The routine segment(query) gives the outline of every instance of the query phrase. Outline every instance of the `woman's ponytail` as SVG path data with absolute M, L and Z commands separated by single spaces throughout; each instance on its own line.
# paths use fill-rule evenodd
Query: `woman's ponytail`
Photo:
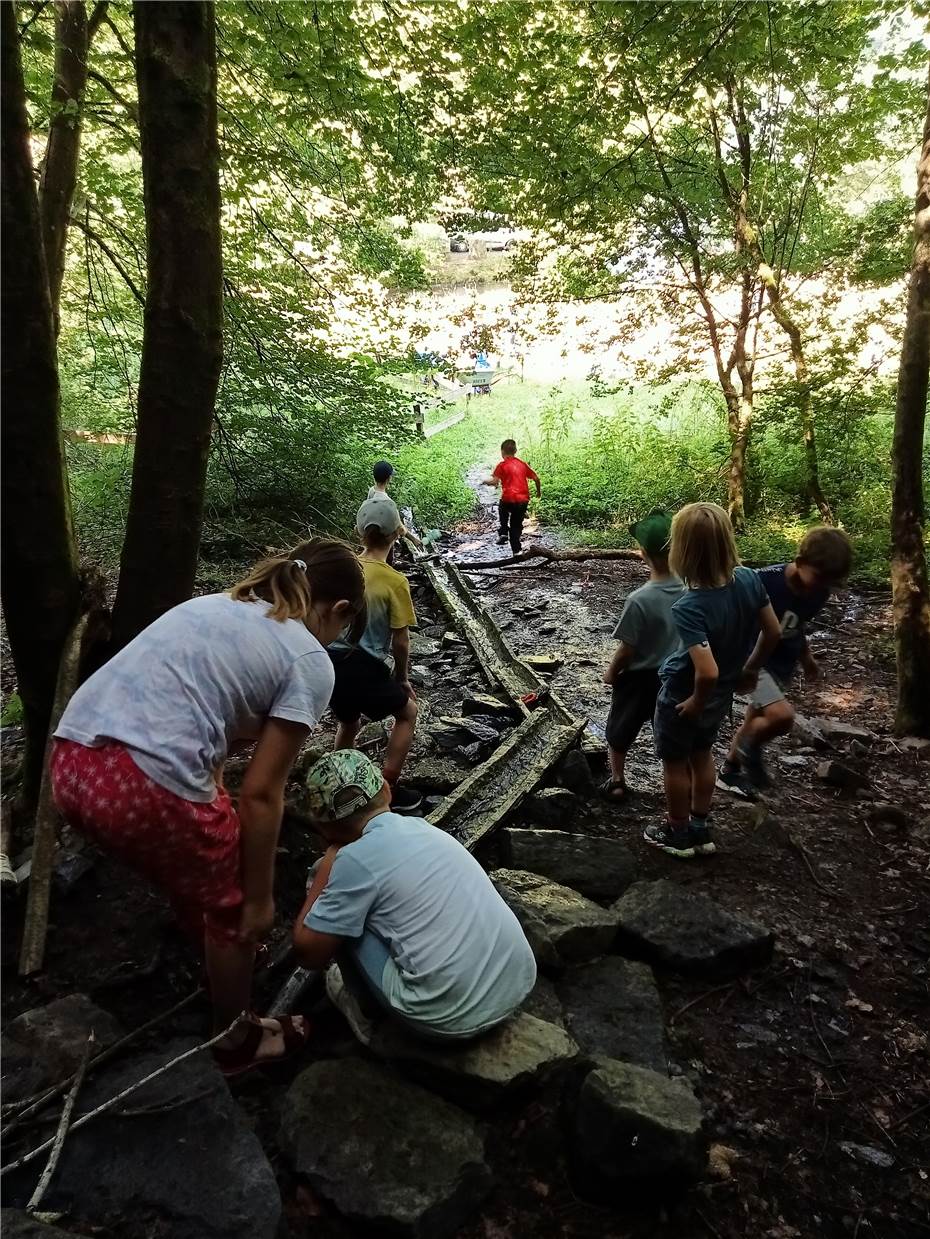
M 270 604 L 269 618 L 281 621 L 295 619 L 305 622 L 314 603 L 334 603 L 341 600 L 348 601 L 355 617 L 353 629 L 365 623 L 364 576 L 356 555 L 349 546 L 335 539 L 313 538 L 285 554 L 270 557 L 257 564 L 250 574 L 232 587 L 231 595 L 234 600 L 251 601 L 259 597 Z

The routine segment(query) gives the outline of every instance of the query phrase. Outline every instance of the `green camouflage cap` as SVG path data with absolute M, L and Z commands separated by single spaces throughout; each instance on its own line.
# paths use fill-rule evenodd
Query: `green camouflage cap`
M 667 554 L 669 549 L 672 515 L 661 509 L 654 509 L 643 518 L 629 526 L 629 533 L 649 555 Z
M 337 821 L 362 811 L 381 790 L 383 783 L 383 776 L 376 766 L 360 751 L 353 749 L 341 749 L 327 754 L 312 765 L 306 775 L 307 806 L 311 817 L 319 821 Z

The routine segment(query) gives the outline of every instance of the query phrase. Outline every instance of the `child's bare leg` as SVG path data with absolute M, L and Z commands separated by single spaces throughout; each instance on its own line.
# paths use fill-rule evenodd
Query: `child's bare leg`
M 250 1009 L 252 981 L 255 953 L 255 944 L 234 942 L 229 943 L 215 941 L 208 937 L 205 942 L 206 968 L 209 979 L 213 1011 L 214 1034 L 229 1027 L 242 1012 Z M 255 1054 L 255 1058 L 274 1058 L 282 1055 L 285 1049 L 284 1040 L 279 1022 L 273 1019 L 262 1019 L 264 1034 Z M 238 1028 L 220 1045 L 232 1049 L 243 1040 L 247 1031 L 244 1025 Z M 303 1025 L 302 1017 L 296 1017 L 295 1026 L 300 1030 Z
M 334 744 L 334 750 L 353 748 L 361 723 L 360 716 L 350 721 L 338 721 Z
M 608 747 L 608 756 L 612 782 L 623 783 L 625 780 L 625 767 L 626 751 L 623 751 Z
M 663 759 L 663 770 L 665 786 L 667 813 L 669 820 L 675 822 L 687 822 L 691 803 L 691 770 L 687 759 L 675 760 Z
M 395 720 L 386 749 L 384 764 L 384 775 L 389 783 L 397 782 L 413 742 L 417 712 L 417 705 L 415 699 L 409 698 L 405 705 L 395 716 Z
M 703 818 L 707 816 L 711 806 L 716 779 L 716 767 L 712 751 L 708 749 L 692 753 L 689 764 L 691 777 L 690 800 L 691 815 Z
M 727 758 L 727 760 L 735 765 L 739 766 L 738 748 L 744 744 L 748 726 L 758 711 L 757 707 L 750 705 L 747 708 L 743 721 L 733 736 Z
M 747 718 L 737 735 L 740 745 L 756 748 L 776 737 L 789 733 L 793 725 L 795 714 L 793 707 L 787 700 L 782 699 L 760 709 L 755 710 L 751 718 Z

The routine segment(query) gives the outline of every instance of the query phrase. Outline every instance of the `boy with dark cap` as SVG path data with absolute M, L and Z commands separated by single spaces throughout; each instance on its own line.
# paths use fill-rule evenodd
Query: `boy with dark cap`
M 672 615 L 672 606 L 685 591 L 681 581 L 669 571 L 668 556 L 672 516 L 657 508 L 630 526 L 630 533 L 639 545 L 640 553 L 650 572 L 649 581 L 629 594 L 612 636 L 621 642 L 604 674 L 604 682 L 612 686 L 612 699 L 606 730 L 611 774 L 603 789 L 610 800 L 621 801 L 629 794 L 624 774 L 626 754 L 636 739 L 644 723 L 653 718 L 659 687 L 658 668 L 665 658 L 679 647 L 680 641 Z
M 373 1024 L 365 1010 L 366 998 L 410 1032 L 437 1042 L 478 1037 L 510 1017 L 531 991 L 536 981 L 535 960 L 522 928 L 480 865 L 455 838 L 421 818 L 400 816 L 389 810 L 390 791 L 372 762 L 357 750 L 331 752 L 312 766 L 306 776 L 306 809 L 329 847 L 315 871 L 292 932 L 297 959 L 308 969 L 327 969 L 326 991 L 362 1041 L 369 1042 Z

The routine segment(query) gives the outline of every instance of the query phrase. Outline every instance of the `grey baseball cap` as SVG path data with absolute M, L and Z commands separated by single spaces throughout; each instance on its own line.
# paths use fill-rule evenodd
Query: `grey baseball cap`
M 376 497 L 363 502 L 357 514 L 356 525 L 358 531 L 361 535 L 370 526 L 374 525 L 386 536 L 396 533 L 403 523 L 396 504 L 389 497 Z

